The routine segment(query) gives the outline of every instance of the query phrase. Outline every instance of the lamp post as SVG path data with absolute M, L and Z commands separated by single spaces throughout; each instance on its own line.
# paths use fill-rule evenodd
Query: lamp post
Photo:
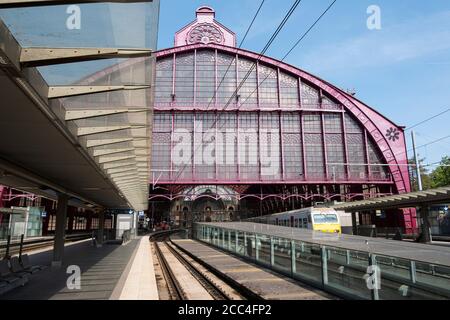
M 415 132 L 413 131 L 411 132 L 412 138 L 412 143 L 414 155 L 415 164 L 416 166 L 416 170 L 418 185 L 418 191 L 423 191 L 423 189 L 421 175 L 419 163 L 419 161 L 416 148 L 415 137 Z

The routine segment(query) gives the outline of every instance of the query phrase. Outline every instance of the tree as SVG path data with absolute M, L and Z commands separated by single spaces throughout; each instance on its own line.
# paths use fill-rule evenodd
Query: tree
M 446 186 L 450 186 L 450 157 L 448 156 L 444 156 L 446 157 L 443 157 L 441 162 L 439 166 L 430 174 L 431 182 L 431 187 L 433 188 L 437 188 Z
M 419 164 L 421 176 L 423 190 L 426 190 L 432 188 L 431 180 L 428 169 L 424 167 L 424 163 L 425 159 L 423 158 L 419 160 Z M 417 175 L 416 166 L 414 158 L 408 160 L 409 167 L 409 172 L 411 183 L 412 191 L 414 192 L 419 190 L 418 186 Z

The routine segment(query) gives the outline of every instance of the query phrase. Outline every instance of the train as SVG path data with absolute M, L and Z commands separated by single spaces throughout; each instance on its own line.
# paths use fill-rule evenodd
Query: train
M 301 209 L 252 218 L 248 219 L 245 221 L 283 226 L 295 228 L 300 228 L 329 233 L 336 233 L 343 234 L 343 228 L 348 229 L 350 224 L 351 228 L 351 217 L 349 217 L 347 213 L 341 211 L 337 211 L 331 208 L 325 207 L 310 207 L 308 208 Z

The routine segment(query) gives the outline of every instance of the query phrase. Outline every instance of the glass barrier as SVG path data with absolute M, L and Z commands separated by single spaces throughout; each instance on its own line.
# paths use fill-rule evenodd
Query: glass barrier
M 426 286 L 430 286 L 434 288 L 439 288 L 445 290 L 449 290 L 450 286 L 450 268 L 443 266 L 433 265 L 416 262 L 412 269 L 415 269 L 415 279 L 416 283 Z
M 281 270 L 290 273 L 291 271 L 291 241 L 283 238 L 274 237 L 272 240 L 274 243 L 274 251 L 273 253 L 274 257 L 274 261 L 273 268 Z
M 229 250 L 233 252 L 236 252 L 236 246 L 237 240 L 236 235 L 236 231 L 232 230 L 229 230 L 230 235 L 230 239 L 229 246 L 230 244 Z
M 225 243 L 224 239 L 225 231 L 226 230 L 220 229 L 218 231 L 218 246 L 221 248 L 225 248 Z
M 450 299 L 450 267 L 400 258 L 381 255 L 320 244 L 301 241 L 295 241 L 287 238 L 271 236 L 257 232 L 239 231 L 202 224 L 195 224 L 197 239 L 224 249 L 262 265 L 273 269 L 285 275 L 346 298 L 370 300 L 405 300 Z
M 294 277 L 297 278 L 318 284 L 322 284 L 322 278 L 321 255 L 321 250 L 319 245 L 310 244 L 303 242 L 299 242 L 295 241 L 295 270 L 293 273 Z
M 244 233 L 245 251 L 245 256 L 249 258 L 256 259 L 256 242 L 255 235 L 253 234 Z
M 271 265 L 271 241 L 269 236 L 262 235 L 256 234 L 257 244 L 257 249 L 258 247 L 256 258 L 256 260 L 260 263 L 267 265 Z
M 328 276 L 328 285 L 332 288 L 338 291 L 343 291 L 350 295 L 363 299 L 371 299 L 371 292 L 367 285 L 366 276 L 369 265 L 369 253 L 359 252 L 353 255 L 353 260 L 351 254 L 347 256 L 348 250 L 343 249 L 326 247 L 327 270 Z
M 242 232 L 236 231 L 237 242 L 236 243 L 236 253 L 240 255 L 245 256 L 245 249 L 244 236 L 244 232 Z

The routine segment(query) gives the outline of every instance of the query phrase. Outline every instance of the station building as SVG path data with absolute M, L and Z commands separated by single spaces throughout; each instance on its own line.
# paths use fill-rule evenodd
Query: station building
M 147 100 L 153 103 L 150 187 L 148 216 L 159 216 L 185 226 L 195 221 L 226 221 L 279 212 L 331 202 L 346 202 L 381 196 L 410 192 L 404 129 L 349 93 L 320 78 L 287 63 L 237 47 L 235 33 L 216 20 L 216 13 L 212 8 L 204 6 L 197 9 L 195 20 L 175 33 L 174 47 L 155 52 L 154 96 Z M 363 212 L 359 214 L 359 224 L 374 224 L 380 227 L 399 227 L 406 233 L 416 232 L 417 226 L 415 209 L 402 209 L 383 212 Z M 129 74 L 147 63 L 134 59 L 133 66 L 128 62 L 118 64 L 83 79 L 83 84 L 101 83 L 108 79 Z M 94 212 L 74 207 L 69 215 L 68 228 L 77 228 L 79 223 L 88 230 L 97 224 Z M 33 203 L 39 207 L 46 207 L 47 214 L 43 221 L 45 234 L 51 229 L 54 203 L 49 201 L 45 205 Z M 7 208 L 28 195 L 11 199 L 8 187 L 0 190 L 0 205 Z
M 355 97 L 320 78 L 287 63 L 237 47 L 235 34 L 216 20 L 214 9 L 201 6 L 196 12 L 196 20 L 179 30 L 175 36 L 174 47 L 157 52 L 153 126 L 152 164 L 154 188 L 150 190 L 150 203 L 181 221 L 237 219 L 244 217 L 274 213 L 334 201 L 343 202 L 410 191 L 404 129 Z M 360 214 L 360 223 L 403 228 L 407 232 L 413 232 L 417 228 L 415 210 L 409 210 Z

